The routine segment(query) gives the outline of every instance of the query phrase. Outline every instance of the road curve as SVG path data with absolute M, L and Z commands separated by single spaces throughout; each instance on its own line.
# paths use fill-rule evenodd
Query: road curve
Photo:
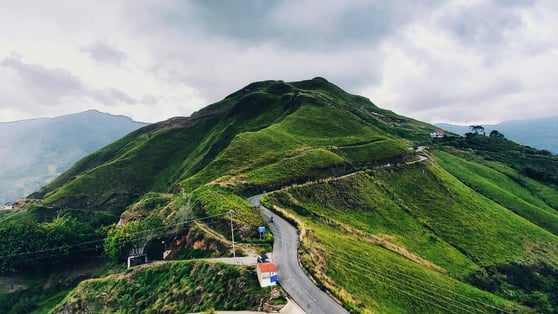
M 327 294 L 318 288 L 307 276 L 298 262 L 298 234 L 296 228 L 282 218 L 274 214 L 268 209 L 262 206 L 260 202 L 263 193 L 247 199 L 254 206 L 260 209 L 264 217 L 274 217 L 273 222 L 268 224 L 274 235 L 273 256 L 273 262 L 278 265 L 278 272 L 279 282 L 283 288 L 300 307 L 307 313 L 348 313 L 343 307 L 336 302 Z

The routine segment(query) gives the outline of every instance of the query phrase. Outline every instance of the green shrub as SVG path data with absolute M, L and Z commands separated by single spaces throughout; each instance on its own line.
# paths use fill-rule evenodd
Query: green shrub
M 165 234 L 165 228 L 160 218 L 153 216 L 150 217 L 143 220 L 132 221 L 122 226 L 114 225 L 108 232 L 104 245 L 106 255 L 112 260 L 116 262 L 125 261 L 128 256 L 142 254 L 146 246 L 150 240 L 161 236 Z

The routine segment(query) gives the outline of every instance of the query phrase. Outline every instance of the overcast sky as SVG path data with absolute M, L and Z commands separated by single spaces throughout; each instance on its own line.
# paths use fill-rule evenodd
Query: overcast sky
M 558 115 L 558 1 L 487 0 L 443 1 L 365 0 L 219 1 L 143 0 L 123 1 L 107 0 L 77 1 L 73 0 L 25 1 L 0 0 L 0 122 L 42 117 L 51 117 L 93 109 L 116 114 L 123 114 L 143 122 L 155 122 L 175 116 L 187 116 L 254 81 L 271 79 L 294 81 L 321 76 L 352 93 L 366 96 L 380 107 L 427 122 L 484 123 Z

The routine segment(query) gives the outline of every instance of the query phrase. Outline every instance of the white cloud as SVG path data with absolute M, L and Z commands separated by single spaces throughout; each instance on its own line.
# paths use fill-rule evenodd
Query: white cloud
M 94 108 L 144 121 L 156 121 L 179 115 L 188 115 L 202 106 L 218 100 L 253 81 L 270 79 L 299 80 L 322 76 L 353 93 L 363 94 L 382 107 L 429 122 L 448 121 L 497 121 L 555 114 L 558 100 L 552 84 L 558 79 L 558 70 L 551 65 L 558 63 L 558 5 L 553 1 L 431 1 L 412 2 L 396 0 L 387 2 L 371 1 L 258 1 L 246 0 L 217 4 L 205 1 L 145 0 L 131 2 L 58 0 L 53 2 L 3 2 L 0 12 L 0 76 L 0 121 L 65 114 Z
M 126 54 L 122 52 L 115 48 L 100 42 L 96 42 L 90 45 L 82 47 L 80 50 L 86 54 L 93 59 L 99 62 L 106 62 L 118 65 L 122 63 L 126 58 Z
M 555 115 L 558 109 L 558 96 L 551 85 L 558 79 L 558 70 L 550 65 L 557 61 L 556 49 L 557 37 L 543 35 L 544 39 L 536 40 L 533 33 L 540 29 L 549 29 L 550 24 L 557 24 L 558 16 L 545 12 L 546 18 L 529 19 L 530 14 L 540 15 L 539 8 L 525 13 L 523 8 L 508 8 L 501 11 L 514 12 L 516 16 L 503 22 L 498 18 L 486 22 L 490 14 L 481 15 L 481 21 L 467 21 L 465 34 L 455 31 L 454 25 L 461 25 L 471 14 L 459 14 L 455 12 L 484 10 L 487 2 L 483 1 L 477 8 L 469 2 L 457 5 L 453 2 L 431 13 L 430 19 L 417 21 L 407 26 L 400 36 L 391 37 L 388 43 L 382 47 L 387 57 L 383 68 L 381 84 L 369 86 L 364 92 L 381 106 L 386 105 L 398 112 L 431 122 L 498 122 L 506 120 Z M 501 14 L 493 2 L 489 11 L 496 15 Z M 539 46 L 533 51 L 525 46 Z M 529 20 L 530 26 L 526 26 L 525 19 Z
M 12 74 L 13 82 L 19 83 L 27 92 L 29 96 L 35 99 L 36 103 L 46 105 L 58 102 L 60 98 L 74 94 L 79 94 L 83 91 L 80 80 L 65 69 L 57 68 L 47 68 L 41 65 L 26 63 L 19 57 L 6 57 L 0 63 L 3 70 L 8 71 Z

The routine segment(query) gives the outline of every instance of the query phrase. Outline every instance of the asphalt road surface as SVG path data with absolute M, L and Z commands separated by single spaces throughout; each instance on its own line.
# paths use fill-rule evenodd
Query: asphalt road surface
M 278 274 L 279 282 L 283 288 L 298 305 L 301 309 L 307 313 L 348 313 L 343 307 L 336 302 L 327 294 L 321 290 L 308 278 L 298 262 L 297 247 L 298 249 L 298 234 L 296 228 L 288 222 L 261 205 L 260 200 L 263 194 L 248 198 L 248 202 L 260 209 L 263 215 L 269 222 L 269 217 L 273 216 L 273 222 L 268 223 L 274 235 L 273 256 L 273 261 L 278 267 Z

